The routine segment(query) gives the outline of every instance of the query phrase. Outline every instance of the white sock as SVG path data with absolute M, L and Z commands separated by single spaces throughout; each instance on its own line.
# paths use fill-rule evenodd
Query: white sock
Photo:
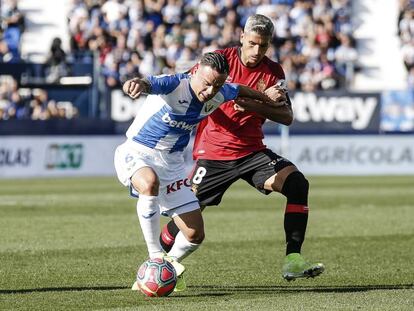
M 184 236 L 182 232 L 180 231 L 177 235 L 175 239 L 174 245 L 168 254 L 168 256 L 175 258 L 178 262 L 180 262 L 189 255 L 197 249 L 200 245 L 201 244 L 197 244 L 189 242 Z
M 137 203 L 137 213 L 140 224 L 147 247 L 150 258 L 159 257 L 163 254 L 163 250 L 160 243 L 159 239 L 160 231 L 160 209 L 157 196 L 149 196 L 140 194 L 139 199 Z

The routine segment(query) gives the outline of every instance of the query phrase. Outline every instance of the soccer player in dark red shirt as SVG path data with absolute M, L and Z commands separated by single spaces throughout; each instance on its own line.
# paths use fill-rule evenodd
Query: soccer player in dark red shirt
M 286 255 L 281 274 L 287 281 L 302 277 L 314 277 L 324 272 L 324 265 L 320 263 L 308 263 L 300 254 L 305 235 L 308 217 L 308 181 L 293 163 L 270 150 L 262 143 L 263 135 L 262 126 L 266 119 L 287 125 L 291 124 L 293 116 L 290 100 L 285 88 L 278 86 L 278 81 L 282 82 L 286 78 L 281 65 L 271 60 L 265 55 L 271 43 L 274 27 L 270 18 L 257 14 L 249 17 L 240 38 L 241 47 L 232 47 L 217 51 L 226 57 L 230 66 L 229 81 L 246 85 L 270 95 L 283 97 L 286 101 L 284 107 L 271 107 L 243 100 L 244 109 L 240 108 L 233 100 L 222 105 L 198 126 L 192 155 L 197 162 L 190 176 L 193 190 L 203 207 L 219 204 L 225 191 L 237 180 L 243 179 L 264 194 L 274 191 L 281 193 L 287 198 L 284 220 L 284 226 L 286 237 Z M 166 252 L 171 248 L 179 229 L 171 221 L 163 228 L 160 238 L 161 244 Z

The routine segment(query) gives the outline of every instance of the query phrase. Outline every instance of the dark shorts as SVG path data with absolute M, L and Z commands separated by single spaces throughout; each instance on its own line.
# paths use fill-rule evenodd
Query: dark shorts
M 202 206 L 218 205 L 221 201 L 222 197 L 227 189 L 235 182 L 240 179 L 244 180 L 261 192 L 268 195 L 271 191 L 265 190 L 264 185 L 265 181 L 279 171 L 288 166 L 294 165 L 290 161 L 280 156 L 268 149 L 263 150 L 239 159 L 230 161 L 208 160 L 202 159 L 197 161 L 190 175 L 193 190 L 196 194 Z

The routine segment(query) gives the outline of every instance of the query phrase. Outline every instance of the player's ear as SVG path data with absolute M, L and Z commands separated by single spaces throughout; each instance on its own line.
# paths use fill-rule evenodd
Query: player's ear
M 244 37 L 244 33 L 245 32 L 241 31 L 240 37 L 240 41 L 241 45 Z
M 196 63 L 189 71 L 189 72 L 191 75 L 195 73 L 195 72 L 199 66 L 199 63 Z
M 197 63 L 196 66 L 195 65 L 192 71 L 192 75 L 195 75 L 199 69 L 200 67 L 200 63 Z
M 194 68 L 191 72 L 191 76 L 193 77 L 197 74 L 198 68 L 197 66 L 196 68 Z

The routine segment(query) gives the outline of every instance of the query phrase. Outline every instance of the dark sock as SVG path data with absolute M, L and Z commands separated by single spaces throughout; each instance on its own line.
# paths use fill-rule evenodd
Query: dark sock
M 284 220 L 284 226 L 286 237 L 286 255 L 293 253 L 301 253 L 301 247 L 304 240 L 306 229 L 307 224 L 308 216 L 307 214 L 299 213 L 286 213 Z
M 178 227 L 176 225 L 173 220 L 170 220 L 162 229 L 160 236 L 160 242 L 162 247 L 164 251 L 168 253 L 171 249 L 174 244 L 175 240 L 175 238 L 177 235 L 179 231 Z
M 300 253 L 302 244 L 304 240 L 308 218 L 308 197 L 309 183 L 301 172 L 297 171 L 290 174 L 286 179 L 281 192 L 287 197 L 287 202 L 285 211 L 284 224 L 286 239 L 286 255 L 293 253 Z

